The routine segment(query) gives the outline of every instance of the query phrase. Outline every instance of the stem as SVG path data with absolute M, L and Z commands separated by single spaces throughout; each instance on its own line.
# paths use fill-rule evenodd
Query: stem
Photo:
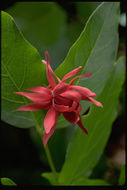
M 42 135 L 41 130 L 38 124 L 36 124 L 36 129 L 42 139 Z
M 49 150 L 48 145 L 46 145 L 45 150 L 49 164 L 55 179 L 57 184 L 59 184 L 56 170 L 54 165 L 53 162 L 51 155 Z
M 57 174 L 53 161 L 49 150 L 48 145 L 46 145 L 45 150 L 46 155 L 49 163 L 49 165 L 53 174 L 57 184 L 59 184 Z M 36 129 L 38 132 L 42 140 L 42 135 L 40 129 L 38 125 L 36 125 Z M 43 142 L 42 143 L 43 145 Z
M 53 172 L 56 177 L 56 173 L 57 173 L 52 160 L 51 155 L 49 150 L 48 145 L 46 145 L 45 150 L 49 163 L 50 166 L 52 171 L 53 171 Z

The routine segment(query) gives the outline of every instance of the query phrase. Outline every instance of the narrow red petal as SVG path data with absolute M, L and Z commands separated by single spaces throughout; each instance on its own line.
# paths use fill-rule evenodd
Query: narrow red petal
M 70 112 L 63 112 L 63 116 L 64 116 L 66 120 L 73 124 L 78 122 L 78 121 L 80 118 L 78 113 L 74 111 Z
M 69 85 L 72 85 L 77 78 L 81 78 L 82 77 L 86 78 L 91 76 L 93 74 L 91 73 L 87 73 L 83 75 L 77 76 L 70 81 Z
M 46 133 L 44 133 L 43 137 L 43 141 L 44 147 L 45 147 L 49 139 L 52 135 L 53 134 L 56 127 L 56 125 L 54 125 L 48 134 Z
M 77 91 L 83 96 L 90 97 L 88 96 L 95 97 L 96 95 L 96 94 L 88 89 L 89 88 L 83 88 L 85 87 L 71 85 L 70 88 L 71 89 L 77 90 Z
M 69 106 L 59 105 L 54 103 L 53 106 L 54 107 L 56 111 L 63 112 L 65 112 L 69 110 Z
M 56 83 L 54 79 L 48 66 L 46 66 L 47 72 L 47 77 L 48 81 L 52 88 L 55 88 L 56 84 Z
M 47 61 L 43 60 L 42 61 L 45 65 L 46 66 L 47 65 Z
M 52 87 L 54 88 L 56 84 L 54 79 L 53 76 L 56 78 L 58 81 L 61 82 L 61 80 L 56 76 L 49 63 L 50 62 L 49 55 L 47 51 L 45 52 L 45 54 L 47 61 L 44 60 L 41 61 L 46 65 L 46 69 L 47 69 L 47 78 L 48 78 L 48 80 Z M 51 77 L 52 81 L 50 80 Z M 52 75 L 54 75 L 52 76 Z
M 73 100 L 72 107 L 70 107 L 69 112 L 72 111 L 74 111 L 76 108 L 78 104 L 75 100 L 74 102 Z
M 64 76 L 62 80 L 63 81 L 65 82 L 66 80 L 67 79 L 75 75 L 81 70 L 82 66 L 79 66 L 79 67 L 73 70 Z
M 88 132 L 86 128 L 84 126 L 81 120 L 81 116 L 80 119 L 77 123 L 78 125 L 83 131 L 84 132 L 87 134 L 88 134 Z
M 52 88 L 50 84 L 47 86 L 47 90 L 48 89 Z
M 61 93 L 61 96 L 72 100 L 78 102 L 81 100 L 81 95 L 77 92 L 72 90 L 68 90 L 63 93 Z
M 63 82 L 61 82 L 54 88 L 53 92 L 53 95 L 54 97 L 66 91 L 69 87 L 69 85 Z
M 59 95 L 55 97 L 54 98 L 55 103 L 60 104 L 67 105 L 65 106 L 69 105 L 72 105 L 73 101 L 70 99 L 63 97 Z
M 42 61 L 46 66 L 47 73 L 47 77 L 48 81 L 52 88 L 54 88 L 56 85 L 55 81 L 52 75 L 53 72 L 49 64 L 49 55 L 47 51 L 46 50 L 45 54 L 47 61 L 42 60 Z
M 54 126 L 57 121 L 58 116 L 59 116 L 58 112 L 52 107 L 51 106 L 47 113 L 45 117 L 44 122 L 45 133 L 48 134 L 53 126 Z
M 58 82 L 62 82 L 61 81 L 59 78 L 59 77 L 56 76 L 50 65 L 48 65 L 49 69 L 51 73 L 58 81 Z M 47 66 L 47 62 L 44 60 L 41 61 L 46 65 L 44 66 Z
M 38 102 L 47 101 L 51 100 L 51 96 L 43 94 L 42 96 L 42 94 L 34 93 L 20 92 L 15 92 L 15 94 L 21 95 L 26 97 L 34 102 Z
M 94 103 L 94 104 L 100 107 L 103 107 L 103 105 L 99 102 L 90 97 L 89 96 L 88 101 L 90 101 Z
M 82 107 L 81 107 L 80 103 L 77 107 L 76 111 L 79 112 L 81 112 Z
M 54 100 L 53 102 L 53 107 L 54 107 L 56 111 L 61 112 L 71 112 L 75 110 L 78 104 L 77 102 L 73 101 L 72 105 L 70 106 L 66 106 L 62 104 L 61 105 L 59 104 L 54 103 Z
M 91 71 L 90 73 L 86 73 L 86 74 L 80 76 L 87 78 L 91 76 L 92 75 Z
M 47 102 L 43 103 L 34 103 L 25 105 L 20 107 L 15 110 L 16 111 L 37 111 L 43 109 L 48 109 L 48 108 L 50 104 L 50 102 Z
M 51 91 L 47 88 L 39 86 L 35 86 L 37 87 L 33 87 L 26 90 L 36 92 L 43 94 L 51 95 Z

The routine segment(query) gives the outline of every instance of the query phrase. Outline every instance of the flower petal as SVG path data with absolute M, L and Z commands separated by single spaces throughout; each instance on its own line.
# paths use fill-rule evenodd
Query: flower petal
M 71 112 L 63 112 L 63 116 L 64 116 L 66 120 L 73 124 L 78 122 L 78 121 L 80 118 L 78 112 L 73 111 Z
M 48 65 L 50 61 L 48 51 L 46 51 L 45 54 L 47 62 Z
M 82 66 L 79 66 L 79 67 L 73 70 L 65 75 L 62 80 L 63 81 L 65 82 L 66 80 L 67 79 L 75 75 L 81 70 Z
M 103 105 L 99 102 L 90 97 L 87 97 L 89 98 L 85 100 L 90 101 L 92 102 L 96 105 L 100 107 L 103 107 Z
M 47 61 L 46 61 L 42 59 L 43 64 L 46 66 L 47 65 Z
M 71 89 L 77 90 L 83 97 L 85 96 L 86 97 L 90 97 L 88 96 L 95 97 L 96 95 L 96 94 L 88 89 L 89 88 L 83 88 L 85 87 L 71 85 L 70 88 Z
M 88 132 L 86 128 L 84 127 L 82 122 L 81 117 L 80 117 L 79 121 L 77 123 L 80 128 L 87 134 L 88 134 Z
M 79 102 L 81 99 L 81 95 L 77 92 L 72 90 L 68 90 L 63 93 L 61 93 L 61 95 L 62 97 L 70 99 L 74 101 Z
M 54 97 L 66 91 L 69 87 L 69 85 L 63 82 L 61 82 L 57 85 L 56 86 L 53 91 L 53 95 Z
M 59 95 L 55 97 L 54 98 L 54 102 L 58 104 L 66 105 L 67 106 L 72 105 L 73 101 L 70 99 L 63 97 Z
M 72 111 L 76 110 L 77 112 L 76 106 L 77 108 L 78 104 L 76 101 L 73 101 L 72 105 L 69 110 L 69 112 Z
M 51 95 L 51 91 L 47 88 L 40 86 L 35 86 L 37 87 L 33 87 L 25 90 L 36 92 L 43 94 Z
M 44 133 L 43 137 L 43 141 L 44 147 L 45 147 L 49 139 L 52 135 L 53 134 L 56 127 L 56 125 L 54 125 L 48 134 Z
M 76 109 L 77 112 L 81 112 L 82 107 L 81 106 L 80 104 L 79 104 Z
M 50 101 L 42 103 L 34 103 L 25 105 L 20 107 L 15 110 L 16 111 L 37 111 L 43 109 L 48 109 L 48 108 L 50 105 Z
M 47 101 L 51 100 L 51 96 L 43 94 L 42 96 L 42 94 L 34 93 L 20 92 L 15 92 L 15 94 L 21 95 L 26 97 L 34 102 L 38 102 Z
M 56 83 L 53 77 L 52 76 L 51 72 L 48 66 L 46 66 L 47 72 L 47 77 L 48 81 L 52 88 L 54 88 L 56 85 Z
M 42 61 L 45 65 L 46 66 L 47 74 L 47 78 L 49 82 L 53 89 L 56 85 L 55 81 L 53 77 L 53 76 L 60 82 L 62 81 L 56 76 L 51 67 L 49 63 L 49 61 L 50 61 L 48 52 L 46 50 L 45 54 L 47 61 L 43 60 Z
M 50 65 L 48 65 L 48 67 L 52 75 L 60 82 L 62 81 L 60 80 L 59 77 L 56 76 Z M 41 61 L 46 65 L 44 66 L 47 66 L 47 62 L 44 60 Z
M 52 107 L 51 106 L 47 113 L 45 117 L 44 122 L 45 133 L 48 134 L 57 121 L 59 115 L 57 111 Z
M 73 101 L 71 108 L 70 106 L 66 106 L 61 104 L 62 105 L 56 104 L 53 100 L 53 107 L 54 107 L 56 111 L 61 112 L 69 112 L 74 111 L 77 106 L 77 102 Z
M 53 72 L 49 64 L 49 56 L 48 52 L 45 52 L 45 54 L 47 61 L 42 60 L 42 61 L 46 66 L 47 74 L 47 78 L 49 83 L 52 87 L 53 89 L 56 85 L 56 83 L 52 75 Z
M 85 73 L 87 74 L 77 76 L 70 81 L 69 84 L 70 85 L 72 85 L 76 79 L 82 77 L 86 78 L 91 76 L 93 74 L 91 73 Z
M 54 107 L 56 111 L 63 112 L 65 112 L 69 110 L 69 106 L 62 105 L 56 104 L 54 102 L 53 107 Z

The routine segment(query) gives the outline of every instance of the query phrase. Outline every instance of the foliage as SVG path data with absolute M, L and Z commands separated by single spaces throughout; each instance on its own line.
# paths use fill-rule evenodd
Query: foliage
M 1 178 L 0 181 L 1 179 L 1 184 L 5 186 L 16 186 L 15 182 L 8 178 Z

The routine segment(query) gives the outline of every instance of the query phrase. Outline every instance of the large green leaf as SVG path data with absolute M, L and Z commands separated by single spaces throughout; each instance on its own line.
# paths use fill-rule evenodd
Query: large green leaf
M 19 28 L 22 32 L 25 38 L 35 47 L 36 47 L 39 52 L 41 57 L 43 57 L 43 53 L 47 50 L 48 50 L 50 55 L 51 65 L 53 69 L 56 69 L 57 67 L 62 61 L 66 55 L 70 46 L 74 43 L 69 40 L 73 38 L 75 42 L 77 32 L 78 34 L 81 32 L 81 28 L 79 32 L 78 30 L 79 26 L 76 25 L 76 29 L 75 27 L 69 36 L 67 32 L 71 31 L 70 26 L 67 22 L 67 15 L 65 11 L 55 2 L 18 2 L 13 5 L 14 6 L 9 7 L 6 11 L 13 17 Z M 73 34 L 73 31 L 75 35 L 71 35 Z
M 56 70 L 57 75 L 61 77 L 61 79 L 64 75 L 64 74 L 81 65 L 83 67 L 82 71 L 84 74 L 84 67 L 86 73 L 88 72 L 92 72 L 93 74 L 90 78 L 81 79 L 76 83 L 80 86 L 84 86 L 90 89 L 96 93 L 98 95 L 100 94 L 103 89 L 106 82 L 108 80 L 110 71 L 115 60 L 118 44 L 118 32 L 117 30 L 119 18 L 119 3 L 115 3 L 111 2 L 113 3 L 102 3 L 95 11 L 90 17 L 82 33 L 74 44 L 71 48 L 67 56 L 64 61 Z M 59 120 L 58 121 L 57 127 L 66 126 L 68 125 L 68 122 L 64 119 L 62 115 L 61 115 Z M 81 102 L 82 107 L 82 111 L 81 114 L 83 114 L 88 108 L 91 104 L 90 102 L 84 102 Z M 110 16 L 110 21 L 109 18 L 109 14 Z
M 98 100 L 102 102 L 104 107 L 100 108 L 94 105 L 91 106 L 91 108 L 90 112 L 87 116 L 83 116 L 82 119 L 84 124 L 88 130 L 89 134 L 87 135 L 86 135 L 82 132 L 80 128 L 76 128 L 75 132 L 72 138 L 68 148 L 65 162 L 61 171 L 60 178 L 60 182 L 67 185 L 73 183 L 73 181 L 77 178 L 83 175 L 85 175 L 86 176 L 89 171 L 95 166 L 99 158 L 103 151 L 106 144 L 111 131 L 112 124 L 115 119 L 117 115 L 117 110 L 119 94 L 121 89 L 121 87 L 124 81 L 125 70 L 125 66 L 123 58 L 120 58 L 117 64 L 114 64 L 112 73 L 102 92 L 98 98 Z
M 13 19 L 10 15 L 5 12 L 2 11 L 2 75 L 2 112 L 2 120 L 12 125 L 25 128 L 26 127 L 30 127 L 35 125 L 35 121 L 39 123 L 42 121 L 43 113 L 42 111 L 34 112 L 14 112 L 12 111 L 19 107 L 31 101 L 29 101 L 25 98 L 21 96 L 14 94 L 14 92 L 19 91 L 23 91 L 31 87 L 43 85 L 47 83 L 46 78 L 46 73 L 45 66 L 42 64 L 41 59 L 36 49 L 28 43 L 18 29 Z
M 86 72 L 91 72 L 94 74 L 90 77 L 81 79 L 76 83 L 80 86 L 84 86 L 90 89 L 96 93 L 98 95 L 100 94 L 103 89 L 106 82 L 108 80 L 110 71 L 115 60 L 116 55 L 118 46 L 118 33 L 117 29 L 119 20 L 119 3 L 115 3 L 111 2 L 113 3 L 102 3 L 93 13 L 90 17 L 83 31 L 77 40 L 71 48 L 67 56 L 64 61 L 56 70 L 56 74 L 61 78 L 65 75 L 64 74 L 81 65 L 83 67 L 82 69 L 82 73 Z M 61 115 L 59 120 L 58 121 L 57 127 L 66 126 L 68 125 L 68 122 L 64 119 L 62 115 Z M 91 104 L 92 103 L 83 101 L 82 103 L 81 101 L 82 109 L 81 114 L 83 114 L 88 108 Z M 109 14 L 110 16 L 110 21 L 109 18 Z M 85 72 L 84 70 L 85 67 Z
M 108 80 L 110 71 L 115 60 L 116 55 L 118 46 L 118 31 L 117 31 L 119 19 L 119 3 L 115 3 L 111 2 L 113 3 L 102 3 L 93 13 L 90 17 L 83 31 L 77 40 L 71 48 L 67 56 L 64 61 L 56 70 L 56 74 L 61 78 L 65 75 L 64 74 L 81 65 L 83 67 L 81 72 L 83 73 L 92 72 L 93 74 L 91 77 L 78 80 L 77 79 L 77 84 L 80 86 L 84 86 L 90 89 L 96 93 L 98 95 L 100 94 L 103 89 L 106 82 Z M 83 101 L 82 103 L 81 101 L 82 109 L 81 114 L 83 114 L 88 108 L 91 104 L 92 103 Z M 61 115 L 59 120 L 58 121 L 57 127 L 61 127 L 61 122 L 63 126 L 67 126 L 68 122 L 64 119 L 62 115 Z M 109 14 L 110 16 L 110 21 L 109 18 Z M 84 70 L 85 67 L 85 72 Z
M 67 56 L 63 62 L 56 70 L 56 74 L 61 78 L 67 73 L 79 66 L 82 66 L 82 70 L 81 73 L 83 73 L 92 72 L 93 74 L 91 77 L 82 79 L 78 82 L 78 85 L 87 87 L 98 95 L 100 94 L 103 89 L 105 84 L 109 77 L 109 73 L 115 60 L 118 44 L 118 32 L 119 10 L 119 3 L 117 2 L 106 2 L 104 3 L 103 3 L 99 6 L 97 8 L 89 18 L 83 31 L 77 40 L 73 45 L 70 50 Z M 86 104 L 82 103 L 82 113 L 87 110 L 87 109 L 90 104 L 91 103 Z

